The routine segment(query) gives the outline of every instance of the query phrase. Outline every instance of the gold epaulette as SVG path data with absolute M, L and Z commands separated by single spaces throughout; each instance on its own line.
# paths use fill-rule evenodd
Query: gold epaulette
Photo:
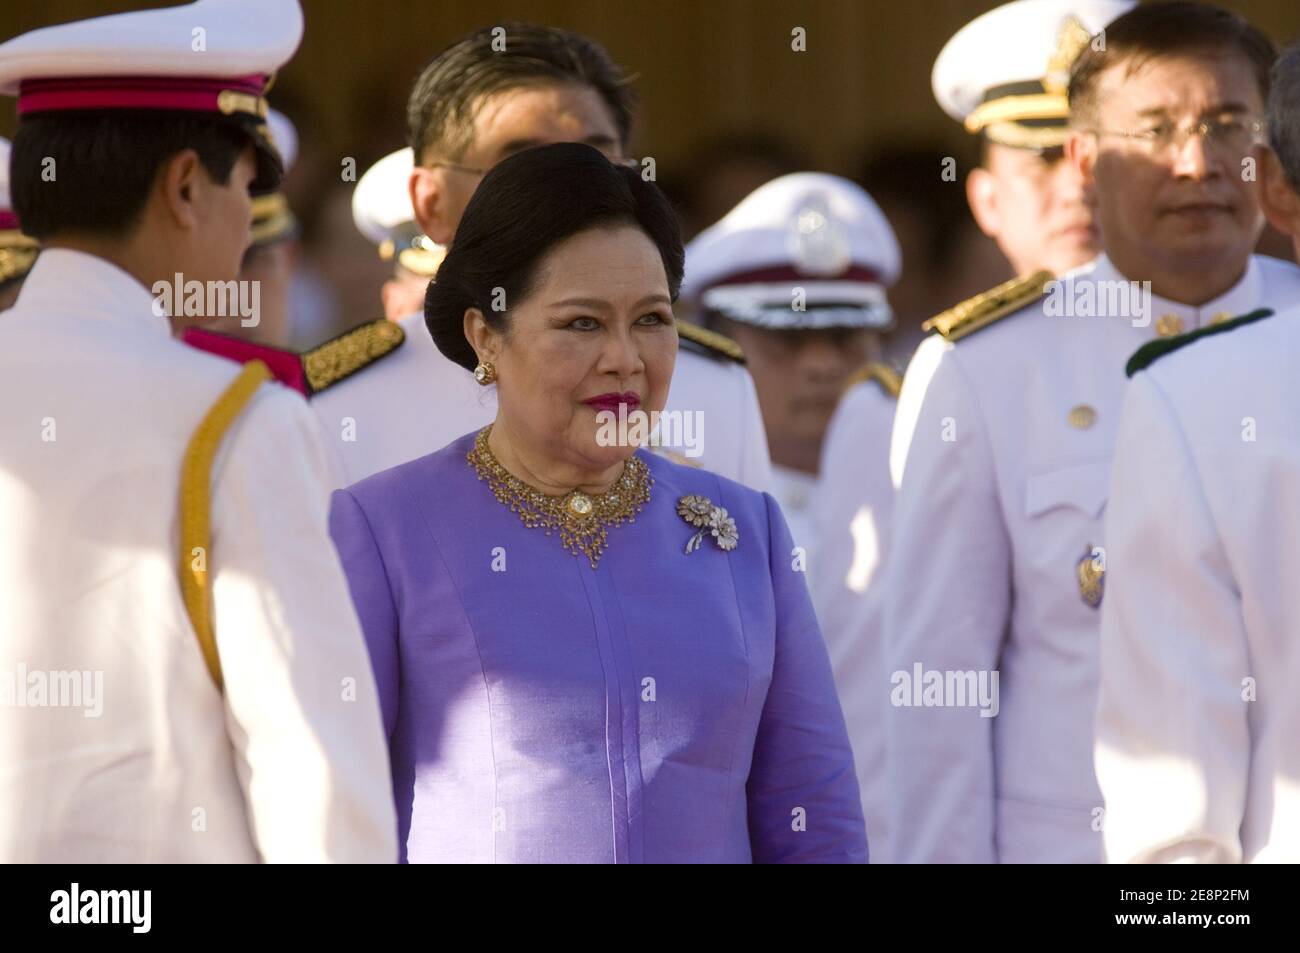
M 723 357 L 741 364 L 747 363 L 744 352 L 738 343 L 729 337 L 685 321 L 677 320 L 676 325 L 680 339 L 690 345 L 695 345 L 690 349 L 714 357 Z
M 312 392 L 317 393 L 354 374 L 397 349 L 404 341 L 405 333 L 398 324 L 385 318 L 380 318 L 346 332 L 302 354 L 304 372 Z
M 948 341 L 956 341 L 975 332 L 1016 311 L 1042 296 L 1048 282 L 1053 281 L 1053 274 L 1045 269 L 1032 274 L 1014 279 L 967 300 L 925 322 L 922 326 L 924 332 L 935 331 Z
M 896 399 L 901 391 L 902 378 L 898 371 L 889 365 L 882 362 L 870 362 L 851 374 L 845 387 L 846 391 L 860 383 L 872 381 L 879 385 L 889 396 Z

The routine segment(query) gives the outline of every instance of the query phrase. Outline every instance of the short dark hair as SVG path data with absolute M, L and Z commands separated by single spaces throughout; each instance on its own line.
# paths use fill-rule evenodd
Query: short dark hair
M 1186 0 L 1172 2 L 1141 4 L 1114 20 L 1104 30 L 1104 49 L 1091 44 L 1085 47 L 1072 65 L 1068 96 L 1072 120 L 1093 122 L 1096 112 L 1097 80 L 1101 73 L 1118 63 L 1125 62 L 1130 72 L 1149 59 L 1212 50 L 1218 52 L 1230 51 L 1242 56 L 1253 70 L 1262 102 L 1267 100 L 1270 83 L 1270 72 L 1277 50 L 1269 38 L 1237 13 L 1214 5 Z
M 665 269 L 671 299 L 676 301 L 683 275 L 684 253 L 677 219 L 666 197 L 654 183 L 644 180 L 637 169 L 614 164 L 593 147 L 576 143 L 559 143 L 525 150 L 502 161 L 490 170 L 471 198 L 446 256 L 426 292 L 424 312 L 427 327 L 441 353 L 471 371 L 478 360 L 464 333 L 465 310 L 477 307 L 495 330 L 508 332 L 510 307 L 530 295 L 544 256 L 560 242 L 587 229 L 625 224 L 639 228 L 657 247 Z M 503 291 L 508 310 L 495 311 L 491 304 L 498 288 Z
M 470 33 L 442 51 L 425 67 L 412 89 L 407 108 L 408 136 L 418 166 L 435 147 L 451 158 L 459 158 L 471 142 L 472 119 L 471 110 L 481 98 L 511 88 L 551 83 L 570 83 L 594 88 L 609 109 L 623 146 L 627 147 L 636 100 L 631 79 L 598 43 L 572 31 L 520 22 L 509 22 Z M 495 50 L 496 30 L 504 30 L 505 51 Z
M 1270 145 L 1278 157 L 1287 179 L 1295 189 L 1300 190 L 1300 43 L 1295 43 L 1282 53 L 1273 67 L 1268 105 L 1268 128 Z
M 250 135 L 234 122 L 189 112 L 126 112 L 76 112 L 41 114 L 21 119 L 15 135 L 11 158 L 11 198 L 25 233 L 41 241 L 67 231 L 116 236 L 128 233 L 138 222 L 160 166 L 186 148 L 194 148 L 206 172 L 217 182 L 225 185 L 243 149 L 251 143 Z

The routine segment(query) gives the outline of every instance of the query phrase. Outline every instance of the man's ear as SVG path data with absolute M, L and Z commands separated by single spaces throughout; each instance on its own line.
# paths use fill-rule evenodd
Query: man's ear
M 495 363 L 500 354 L 501 335 L 488 324 L 482 312 L 477 308 L 466 308 L 464 316 L 464 334 L 480 361 L 489 361 Z
M 1066 159 L 1073 164 L 1081 176 L 1084 189 L 1091 190 L 1095 184 L 1095 168 L 1097 157 L 1097 139 L 1095 135 L 1076 129 L 1071 129 L 1064 145 Z
M 1300 197 L 1287 178 L 1283 166 L 1274 152 L 1266 146 L 1258 146 L 1254 152 L 1257 163 L 1257 173 L 1255 191 L 1260 206 L 1269 223 L 1276 229 L 1296 241 L 1300 239 Z
M 976 222 L 985 235 L 995 239 L 1000 235 L 1002 221 L 997 199 L 997 181 L 991 172 L 978 166 L 968 174 L 965 183 L 968 202 Z
M 172 223 L 183 229 L 192 229 L 198 227 L 200 218 L 199 207 L 206 198 L 205 191 L 210 182 L 195 149 L 188 148 L 182 150 L 164 162 L 158 173 L 156 187 L 160 193 L 163 209 Z
M 414 217 L 422 232 L 437 244 L 447 246 L 454 234 L 454 225 L 448 221 L 447 200 L 440 173 L 436 170 L 415 166 L 407 183 Z

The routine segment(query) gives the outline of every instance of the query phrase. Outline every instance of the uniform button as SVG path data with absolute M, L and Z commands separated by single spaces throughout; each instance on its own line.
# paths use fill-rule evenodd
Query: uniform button
M 1097 417 L 1095 409 L 1088 405 L 1082 404 L 1076 406 L 1070 410 L 1067 419 L 1070 425 L 1077 429 L 1087 429 L 1093 426 Z
M 1159 317 L 1156 323 L 1156 331 L 1159 336 L 1164 337 L 1174 336 L 1182 333 L 1184 328 L 1184 322 L 1177 314 L 1166 314 Z
M 1233 315 L 1232 312 L 1222 311 L 1213 315 L 1209 323 L 1211 326 L 1219 324 L 1231 319 Z

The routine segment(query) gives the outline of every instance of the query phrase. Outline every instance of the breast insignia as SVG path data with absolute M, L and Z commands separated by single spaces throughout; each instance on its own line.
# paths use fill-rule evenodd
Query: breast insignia
M 729 337 L 688 322 L 677 320 L 676 325 L 681 344 L 691 350 L 716 359 L 724 358 L 742 364 L 746 363 L 744 352 L 738 343 Z
M 947 341 L 957 341 L 1015 312 L 1044 295 L 1046 286 L 1053 278 L 1051 271 L 1041 270 L 1032 274 L 1011 280 L 967 300 L 925 322 L 922 326 L 924 332 L 936 331 Z
M 1105 574 L 1104 555 L 1101 550 L 1089 544 L 1085 552 L 1076 565 L 1076 572 L 1081 599 L 1090 607 L 1094 609 L 1099 607 L 1103 599 Z
M 860 383 L 870 381 L 875 383 L 891 397 L 897 399 L 901 390 L 902 378 L 898 371 L 886 363 L 880 362 L 870 362 L 850 375 L 844 389 L 848 390 Z
M 1274 313 L 1271 309 L 1263 308 L 1231 320 L 1223 320 L 1217 315 L 1209 325 L 1176 337 L 1160 338 L 1147 342 L 1136 351 L 1126 364 L 1126 375 L 1131 378 L 1138 372 L 1147 368 L 1158 359 L 1186 345 L 1202 338 L 1226 332 L 1270 316 Z

